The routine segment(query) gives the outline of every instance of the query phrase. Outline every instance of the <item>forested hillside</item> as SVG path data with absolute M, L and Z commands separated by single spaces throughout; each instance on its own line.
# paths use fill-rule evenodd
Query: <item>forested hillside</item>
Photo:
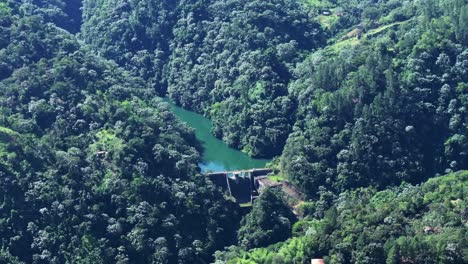
M 230 145 L 258 157 L 272 157 L 281 155 L 281 173 L 298 185 L 311 197 L 316 197 L 320 186 L 337 193 L 347 189 L 370 185 L 382 188 L 405 181 L 416 183 L 438 174 L 467 168 L 467 78 L 468 8 L 465 0 L 383 1 L 306 1 L 291 0 L 257 1 L 232 0 L 226 1 L 117 1 L 85 1 L 83 38 L 106 57 L 114 59 L 136 75 L 143 76 L 158 93 L 165 93 L 179 105 L 204 114 L 214 121 L 213 133 Z
M 12 1 L 1 3 L 0 52 L 1 69 L 0 80 L 0 263 L 193 263 L 211 259 L 214 250 L 233 243 L 238 222 L 236 208 L 209 182 L 197 175 L 199 155 L 193 132 L 178 121 L 166 105 L 156 98 L 153 90 L 146 87 L 143 80 L 134 77 L 111 62 L 100 59 L 81 46 L 73 36 L 52 24 L 44 23 L 44 15 L 28 13 L 30 5 Z
M 287 85 L 291 78 L 291 67 L 300 60 L 300 52 L 309 51 L 324 43 L 324 35 L 318 24 L 311 19 L 303 5 L 295 0 L 258 1 L 230 0 L 221 1 L 84 1 L 84 16 L 83 37 L 106 56 L 117 61 L 136 74 L 145 78 L 161 94 L 166 94 L 178 104 L 209 116 L 214 122 L 214 134 L 232 146 L 241 149 L 254 156 L 269 157 L 280 154 L 294 121 L 295 104 L 288 94 Z
M 230 247 L 228 251 L 216 253 L 217 263 L 249 264 L 278 263 L 309 263 L 312 258 L 324 258 L 326 263 L 334 264 L 343 263 L 385 263 L 389 264 L 412 263 L 443 263 L 460 264 L 468 262 L 468 204 L 466 200 L 468 189 L 468 172 L 464 171 L 432 179 L 419 186 L 404 185 L 379 192 L 372 188 L 363 188 L 342 193 L 334 202 L 332 207 L 320 217 L 320 210 L 311 211 L 309 216 L 298 222 L 293 227 L 294 237 L 284 242 L 269 247 L 245 251 L 238 247 Z
M 427 1 L 403 2 L 390 1 L 386 4 L 363 6 L 361 27 L 363 31 L 361 38 L 345 39 L 339 35 L 334 43 L 319 51 L 311 54 L 296 67 L 297 79 L 290 83 L 289 90 L 298 101 L 297 120 L 281 157 L 281 166 L 285 174 L 304 189 L 308 195 L 315 196 L 321 185 L 336 193 L 352 188 L 371 185 L 381 188 L 391 185 L 397 185 L 402 181 L 417 183 L 435 175 L 468 168 L 468 117 L 467 113 L 468 99 L 468 6 L 465 1 Z M 370 11 L 374 13 L 373 18 L 367 18 Z
M 468 263 L 468 188 L 468 2 L 464 0 L 268 0 L 0 0 L 0 263 L 220 263 L 309 263 L 311 258 L 324 258 L 329 263 Z M 160 97 L 166 97 L 176 104 L 212 119 L 212 133 L 230 146 L 253 156 L 272 159 L 273 181 L 287 180 L 303 192 L 299 205 L 292 207 L 284 193 L 275 189 L 264 190 L 250 208 L 242 208 L 200 173 L 202 145 L 191 128 L 179 121 Z

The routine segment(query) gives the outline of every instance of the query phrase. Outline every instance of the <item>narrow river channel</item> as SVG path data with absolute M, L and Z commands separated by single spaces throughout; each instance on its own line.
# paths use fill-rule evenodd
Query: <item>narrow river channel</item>
M 238 150 L 231 148 L 221 140 L 216 138 L 211 134 L 212 122 L 204 116 L 187 110 L 177 106 L 167 99 L 164 99 L 165 102 L 169 103 L 174 114 L 179 117 L 179 119 L 195 130 L 196 137 L 203 144 L 204 150 L 202 157 L 203 162 L 199 164 L 202 172 L 219 171 L 227 171 L 247 169 L 258 168 L 262 168 L 271 160 L 263 159 L 255 159 Z

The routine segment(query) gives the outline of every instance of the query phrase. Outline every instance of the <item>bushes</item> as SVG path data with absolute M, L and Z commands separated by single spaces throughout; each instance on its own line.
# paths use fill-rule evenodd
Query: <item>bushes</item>
M 400 263 L 405 261 L 417 263 L 463 263 L 467 261 L 466 250 L 468 246 L 466 220 L 465 214 L 467 203 L 464 187 L 468 176 L 467 170 L 431 179 L 419 186 L 403 185 L 399 187 L 379 192 L 371 188 L 342 193 L 334 202 L 335 207 L 328 210 L 323 218 L 316 218 L 311 215 L 295 224 L 296 236 L 284 242 L 264 248 L 255 249 L 247 252 L 236 248 L 231 248 L 225 253 L 216 252 L 216 257 L 219 263 L 237 263 L 241 261 L 252 261 L 256 263 L 273 263 L 279 259 L 284 263 L 302 263 L 311 259 L 324 257 L 327 263 Z
M 11 24 L 1 28 L 2 37 L 13 40 L 0 47 L 1 62 L 8 62 L 9 73 L 0 80 L 0 187 L 2 191 L 0 217 L 0 261 L 16 263 L 133 263 L 148 262 L 173 263 L 191 261 L 209 261 L 214 251 L 234 242 L 236 228 L 239 222 L 236 205 L 226 201 L 221 193 L 209 182 L 197 174 L 200 157 L 193 132 L 177 120 L 165 103 L 156 98 L 153 90 L 145 88 L 141 79 L 132 76 L 112 63 L 89 53 L 88 49 L 82 47 L 73 36 L 51 24 L 44 23 L 44 17 L 15 13 L 10 16 Z M 15 3 L 16 10 L 25 6 Z

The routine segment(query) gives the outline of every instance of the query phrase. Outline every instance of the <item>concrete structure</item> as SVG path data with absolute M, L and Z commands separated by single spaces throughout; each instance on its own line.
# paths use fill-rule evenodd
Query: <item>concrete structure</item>
M 255 183 L 257 178 L 266 178 L 266 176 L 272 172 L 272 169 L 262 168 L 260 169 L 256 169 L 237 171 L 231 171 L 207 173 L 205 174 L 215 185 L 219 186 L 223 190 L 229 193 L 229 195 L 235 198 L 237 203 L 241 204 L 251 202 L 259 195 L 258 187 Z
M 281 183 L 270 180 L 267 176 L 262 176 L 264 177 L 259 177 L 255 178 L 254 185 L 256 189 L 260 192 L 268 188 L 280 187 L 281 185 Z
M 312 259 L 311 262 L 311 264 L 325 264 L 324 259 Z
M 302 215 L 298 212 L 297 207 L 304 202 L 304 194 L 295 186 L 286 180 L 278 181 L 274 181 L 267 176 L 273 171 L 270 169 L 265 168 L 263 169 L 256 169 L 237 171 L 231 171 L 206 173 L 205 176 L 209 178 L 214 184 L 218 186 L 229 195 L 235 199 L 237 203 L 245 206 L 250 203 L 251 205 L 257 197 L 265 190 L 269 188 L 277 188 L 285 194 L 287 198 L 287 204 L 296 215 L 300 217 Z

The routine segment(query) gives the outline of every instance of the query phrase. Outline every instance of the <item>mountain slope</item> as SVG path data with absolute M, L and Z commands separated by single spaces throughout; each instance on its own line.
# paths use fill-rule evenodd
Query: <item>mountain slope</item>
M 35 15 L 23 13 L 25 6 L 12 1 L 0 6 L 6 16 L 2 16 L 0 27 L 0 42 L 0 185 L 2 192 L 0 199 L 0 262 L 45 263 L 191 263 L 209 261 L 214 251 L 232 243 L 239 220 L 234 204 L 225 200 L 222 194 L 213 185 L 198 174 L 199 150 L 193 131 L 176 119 L 167 104 L 156 98 L 154 91 L 146 88 L 142 80 L 119 68 L 113 63 L 94 56 L 70 34 L 50 23 L 41 14 Z
M 325 263 L 466 263 L 468 259 L 468 203 L 466 199 L 468 191 L 468 171 L 462 171 L 431 179 L 417 187 L 408 184 L 378 192 L 374 188 L 360 189 L 343 193 L 333 202 L 333 207 L 326 211 L 323 218 L 310 216 L 296 223 L 294 227 L 295 234 L 293 238 L 266 248 L 255 249 L 247 252 L 232 246 L 227 252 L 216 252 L 217 263 L 308 263 L 313 258 L 325 258 Z

